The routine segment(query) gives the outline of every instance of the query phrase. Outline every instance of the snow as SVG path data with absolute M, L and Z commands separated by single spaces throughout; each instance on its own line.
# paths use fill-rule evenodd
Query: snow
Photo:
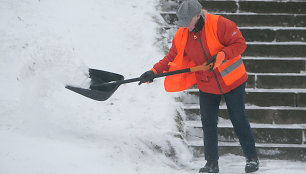
M 156 7 L 159 1 L 145 0 L 114 0 L 110 1 L 92 0 L 85 1 L 79 0 L 1 0 L 0 5 L 0 79 L 1 83 L 0 100 L 0 173 L 6 174 L 29 173 L 46 173 L 50 174 L 73 173 L 77 174 L 92 173 L 122 173 L 126 174 L 175 173 L 181 174 L 194 173 L 203 165 L 204 158 L 199 161 L 193 161 L 191 152 L 181 139 L 177 138 L 180 133 L 177 129 L 175 119 L 177 105 L 174 98 L 177 94 L 163 92 L 163 79 L 156 79 L 154 83 L 139 86 L 135 83 L 120 86 L 111 98 L 104 102 L 93 101 L 63 88 L 67 84 L 76 85 L 86 87 L 90 84 L 86 72 L 89 67 L 119 73 L 128 78 L 138 77 L 141 73 L 151 68 L 163 55 L 156 42 L 156 29 L 160 26 L 154 21 L 160 18 Z M 290 171 L 297 173 L 303 172 L 306 168 L 304 163 L 290 161 L 262 160 L 263 173 L 286 173 Z M 243 157 L 230 155 L 221 158 L 221 173 L 232 173 L 232 171 L 243 171 L 244 163 Z M 284 169 L 280 168 L 284 163 L 289 164 L 289 168 Z M 233 162 L 231 166 L 228 161 Z

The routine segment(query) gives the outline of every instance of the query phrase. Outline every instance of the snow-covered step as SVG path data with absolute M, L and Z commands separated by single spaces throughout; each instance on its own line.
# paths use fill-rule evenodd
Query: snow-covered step
M 243 61 L 245 65 L 246 69 L 248 73 L 298 73 L 305 72 L 306 70 L 306 57 L 303 59 L 297 60 L 285 59 L 247 59 L 243 58 Z
M 302 107 L 306 107 L 306 93 L 304 89 L 300 89 L 296 92 L 295 89 L 290 90 L 288 89 L 255 89 L 247 88 L 246 90 L 245 103 L 248 105 L 253 105 L 265 107 L 270 106 L 277 106 Z M 182 95 L 180 98 L 183 103 L 188 104 L 199 104 L 199 90 L 197 89 L 188 89 L 182 93 Z M 222 105 L 224 102 L 223 97 L 221 103 Z
M 301 73 L 248 73 L 248 78 L 246 82 L 246 87 L 252 89 L 250 88 L 259 89 L 266 89 L 271 91 L 272 93 L 274 89 L 286 89 L 282 91 L 286 91 L 298 93 L 304 92 L 306 88 L 306 75 L 305 71 L 301 71 Z M 306 106 L 306 104 L 301 104 L 303 105 L 298 105 L 301 106 Z M 305 102 L 305 98 L 301 100 Z M 259 91 L 257 92 L 261 92 L 263 91 Z M 213 78 L 215 77 L 210 77 Z
M 304 134 L 306 130 L 306 124 L 281 124 L 283 125 L 277 124 L 257 124 L 251 123 L 252 130 L 256 143 L 264 143 L 287 144 L 304 144 L 305 139 Z M 218 122 L 218 140 L 222 142 L 238 142 L 238 139 L 235 133 L 232 125 L 230 121 L 221 119 L 223 120 Z M 185 121 L 185 137 L 187 141 L 198 140 L 202 139 L 203 136 L 202 125 L 200 121 Z
M 298 73 L 248 73 L 249 75 L 246 86 L 249 88 L 256 88 L 277 89 L 281 89 L 279 88 L 288 89 L 292 91 L 293 91 L 297 90 L 298 92 L 301 90 L 305 89 L 305 70 L 304 72 Z
M 306 161 L 306 156 L 303 154 L 306 154 L 306 144 L 274 144 L 260 143 L 256 143 L 255 145 L 258 152 L 259 158 L 269 158 L 278 159 L 295 160 L 299 160 Z M 219 154 L 222 155 L 228 154 L 243 155 L 240 145 L 238 142 L 220 142 L 218 143 L 219 149 Z M 191 150 L 192 150 L 195 157 L 203 157 L 204 155 L 204 150 L 203 141 L 199 140 L 195 141 L 188 141 L 187 143 Z
M 252 123 L 273 124 L 306 124 L 306 107 L 283 107 L 279 106 L 273 107 L 269 107 L 251 106 L 247 105 L 246 108 L 246 115 L 248 116 L 248 120 Z M 181 108 L 183 109 L 184 113 L 184 119 L 187 121 L 200 121 L 200 106 L 197 104 L 182 104 Z M 222 104 L 219 108 L 220 108 L 219 113 L 219 117 L 225 119 L 229 119 L 229 117 L 226 105 Z
M 256 13 L 215 13 L 229 19 L 233 21 L 240 27 L 260 26 L 289 27 L 306 27 L 305 18 L 306 18 L 306 14 L 274 14 L 266 13 L 268 14 Z M 174 12 L 164 12 L 160 13 L 161 15 L 164 19 L 167 24 L 171 25 L 175 25 L 177 20 L 177 17 L 174 10 Z
M 302 13 L 306 14 L 306 2 L 302 0 L 288 0 L 284 1 L 266 0 L 199 0 L 203 7 L 204 8 L 210 11 L 225 13 L 223 12 L 232 13 L 246 12 L 249 13 L 294 13 L 292 14 L 298 13 L 298 14 Z M 168 0 L 170 1 L 165 1 L 163 5 L 163 10 L 166 11 L 175 11 L 178 4 L 176 2 L 178 1 L 172 0 Z
M 291 41 L 302 42 L 306 42 L 306 27 L 301 27 L 297 28 L 295 27 L 286 27 L 286 30 L 282 27 L 239 27 L 240 30 L 247 42 L 254 41 L 275 42 L 286 42 Z M 173 37 L 176 29 L 177 29 L 176 26 L 172 25 L 173 26 L 166 26 L 160 27 L 160 33 L 163 34 L 170 32 L 169 34 L 171 38 Z
M 199 1 L 203 6 L 205 8 L 213 11 L 220 12 L 230 12 L 235 13 L 239 12 L 240 14 L 241 12 L 262 13 L 306 13 L 306 2 L 304 1 L 281 1 L 269 0 L 271 1 L 263 0 L 265 1 L 251 0 L 246 1 L 244 0 L 217 0 L 219 1 L 213 0 L 199 0 Z
M 276 88 L 299 89 L 306 89 L 306 74 L 298 74 L 292 73 L 294 74 L 256 74 L 255 77 L 255 88 L 261 88 L 272 89 Z
M 306 89 L 305 86 L 305 72 L 300 73 L 302 74 L 298 73 L 248 73 L 249 77 L 246 84 L 248 88 L 258 88 L 275 89 L 279 89 L 281 88 L 299 92 L 301 90 Z
M 255 29 L 257 28 L 252 28 L 246 29 L 240 28 L 240 30 L 242 34 L 245 38 L 247 42 L 252 41 L 258 41 L 275 42 L 279 42 L 296 41 L 305 42 L 306 40 L 306 29 L 295 29 L 291 27 L 288 27 L 288 29 L 277 29 L 273 28 L 267 29 L 261 28 Z
M 306 44 L 305 40 L 304 35 L 300 35 L 300 40 L 297 41 L 299 42 L 294 41 L 290 42 L 279 42 L 273 41 L 273 42 L 265 40 L 260 40 L 259 41 L 266 41 L 264 42 L 257 42 L 257 40 L 253 42 L 250 42 L 253 40 L 248 39 L 246 51 L 241 55 L 249 57 L 275 57 L 286 58 L 293 57 L 291 58 L 300 57 L 306 57 Z M 171 46 L 172 39 L 174 35 L 176 30 L 174 29 L 170 29 L 172 30 L 166 31 L 161 30 L 159 31 L 161 35 L 159 39 L 164 41 L 165 43 L 164 48 L 165 46 L 165 50 L 166 54 L 167 52 Z M 269 34 L 268 32 L 267 34 L 263 34 L 268 36 Z M 245 36 L 245 38 L 250 38 L 247 36 Z M 259 39 L 262 36 L 258 36 Z M 279 36 L 282 37 L 284 36 Z
M 295 30 L 297 31 L 302 30 L 306 30 L 306 27 L 286 27 L 270 26 L 245 26 L 241 27 L 237 27 L 241 30 L 253 30 L 251 29 L 258 30 L 271 30 L 275 31 L 280 30 Z M 177 25 L 173 25 L 165 24 L 167 25 L 162 25 L 157 28 L 167 29 L 166 30 L 173 28 L 177 28 Z
M 270 57 L 254 56 L 242 56 L 242 59 L 245 60 L 282 60 L 280 61 L 289 60 L 299 60 L 306 61 L 306 56 L 302 57 Z
M 297 42 L 293 41 L 287 42 L 274 42 L 276 41 L 272 42 L 264 42 L 256 41 L 252 41 L 250 42 L 246 42 L 247 45 L 304 45 L 305 47 L 306 43 L 306 42 Z
M 256 57 L 261 57 L 259 56 L 266 57 L 305 57 L 306 53 L 306 46 L 304 42 L 247 42 L 247 47 L 244 53 L 243 52 L 243 56 Z
M 279 88 L 271 89 L 255 88 L 246 88 L 245 91 L 248 92 L 258 92 L 269 93 L 273 92 L 278 93 L 286 93 L 290 92 L 297 93 L 306 93 L 306 89 L 293 89 Z M 194 85 L 193 87 L 186 90 L 183 92 L 199 92 L 199 88 L 198 90 Z
M 274 129 L 294 129 L 305 130 L 306 128 L 306 124 L 266 124 L 250 123 L 251 127 L 255 129 L 263 129 L 267 128 Z M 233 128 L 232 124 L 229 120 L 223 119 L 220 121 L 219 119 L 218 128 Z M 185 126 L 188 127 L 198 128 L 202 128 L 202 126 L 201 122 L 197 121 L 185 121 Z

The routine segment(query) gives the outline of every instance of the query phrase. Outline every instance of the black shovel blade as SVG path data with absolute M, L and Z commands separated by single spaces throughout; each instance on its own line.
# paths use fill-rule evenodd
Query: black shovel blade
M 89 98 L 99 101 L 104 101 L 111 97 L 112 95 L 117 89 L 120 85 L 114 83 L 114 84 L 109 85 L 100 87 L 95 87 L 93 90 L 91 87 L 88 89 L 71 86 L 67 85 L 66 88 L 77 93 Z M 105 71 L 101 70 L 93 69 L 89 69 L 89 75 L 91 79 L 91 86 L 94 85 L 98 84 L 107 83 L 109 82 L 123 80 L 124 78 L 122 75 Z
M 107 92 L 96 90 L 87 89 L 83 88 L 76 87 L 67 85 L 66 88 L 79 94 L 94 100 L 100 101 L 104 101 L 108 99 L 113 93 L 114 92 Z

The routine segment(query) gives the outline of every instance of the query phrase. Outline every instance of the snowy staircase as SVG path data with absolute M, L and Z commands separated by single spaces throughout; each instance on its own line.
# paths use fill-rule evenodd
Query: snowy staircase
M 262 1 L 256 0 L 220 0 L 216 1 L 210 0 L 198 0 L 210 13 L 219 14 L 235 22 L 241 31 L 247 42 L 247 48 L 243 55 L 244 62 L 249 75 L 246 92 L 246 110 L 254 135 L 257 149 L 261 158 L 288 159 L 306 160 L 306 140 L 305 136 L 306 132 L 306 1 L 296 0 L 277 1 L 269 0 Z M 203 147 L 202 132 L 198 99 L 199 93 L 197 88 L 191 88 L 182 93 L 180 98 L 178 99 L 181 103 L 179 114 L 183 121 L 183 129 L 184 138 L 189 146 L 193 151 L 195 157 L 203 157 Z M 243 155 L 238 140 L 233 130 L 232 125 L 228 118 L 228 114 L 223 100 L 220 107 L 218 128 L 219 140 L 219 154 L 224 154 L 229 153 Z M 182 1 L 169 1 L 163 0 L 164 7 L 161 13 L 166 25 L 160 28 L 161 37 L 165 42 L 165 50 L 168 50 L 173 36 L 176 30 L 175 25 L 176 20 L 175 11 L 175 4 Z

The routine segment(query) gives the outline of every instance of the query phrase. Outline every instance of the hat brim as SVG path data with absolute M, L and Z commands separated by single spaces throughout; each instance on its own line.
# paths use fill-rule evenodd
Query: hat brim
M 180 27 L 188 27 L 192 19 L 193 18 L 189 19 L 185 19 L 187 18 L 179 20 L 177 22 L 177 26 Z

